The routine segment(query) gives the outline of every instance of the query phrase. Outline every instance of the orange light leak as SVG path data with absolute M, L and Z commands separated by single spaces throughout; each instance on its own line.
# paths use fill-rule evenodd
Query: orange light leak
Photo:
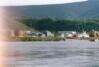
M 5 47 L 6 43 L 2 41 L 5 39 L 4 38 L 1 34 L 2 32 L 1 31 L 6 29 L 4 26 L 5 22 L 4 24 L 4 19 L 5 13 L 3 9 L 1 7 L 0 10 L 0 67 L 6 67 L 5 64 L 5 59 L 6 61 L 5 57 L 6 59 L 5 54 Z
M 5 54 L 5 47 L 3 42 L 0 42 L 0 67 L 6 67 L 5 62 L 6 59 Z

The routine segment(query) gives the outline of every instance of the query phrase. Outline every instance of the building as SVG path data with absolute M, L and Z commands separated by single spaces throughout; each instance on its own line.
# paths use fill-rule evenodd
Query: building
M 83 39 L 88 39 L 90 37 L 88 33 L 84 32 L 79 34 L 78 33 L 78 38 Z
M 77 32 L 73 31 L 61 31 L 57 32 L 61 35 L 58 35 L 63 38 L 72 38 L 77 37 Z
M 46 37 L 54 37 L 54 34 L 53 33 L 49 31 L 44 31 L 46 32 L 42 32 L 44 33 Z

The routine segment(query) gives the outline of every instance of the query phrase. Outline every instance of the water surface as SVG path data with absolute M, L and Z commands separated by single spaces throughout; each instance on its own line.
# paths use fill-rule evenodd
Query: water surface
M 99 67 L 99 44 L 98 40 L 97 42 L 84 41 L 83 39 L 82 41 L 78 40 L 67 40 L 69 41 L 53 42 L 7 42 L 7 44 L 5 48 L 6 48 L 6 59 L 5 63 L 6 67 Z

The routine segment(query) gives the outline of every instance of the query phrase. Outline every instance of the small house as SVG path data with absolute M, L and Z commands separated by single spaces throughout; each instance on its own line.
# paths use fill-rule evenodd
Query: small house
M 49 31 L 44 31 L 46 32 L 42 32 L 44 33 L 46 37 L 54 37 L 54 34 L 53 33 Z
M 78 38 L 84 39 L 88 39 L 90 37 L 89 34 L 88 34 L 85 32 L 78 34 Z

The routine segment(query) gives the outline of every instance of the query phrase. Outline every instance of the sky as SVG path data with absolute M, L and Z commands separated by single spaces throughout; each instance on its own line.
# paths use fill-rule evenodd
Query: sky
M 86 1 L 88 0 L 0 0 L 0 6 L 13 6 L 26 5 L 40 5 L 53 4 L 59 4 L 68 3 L 75 2 Z

